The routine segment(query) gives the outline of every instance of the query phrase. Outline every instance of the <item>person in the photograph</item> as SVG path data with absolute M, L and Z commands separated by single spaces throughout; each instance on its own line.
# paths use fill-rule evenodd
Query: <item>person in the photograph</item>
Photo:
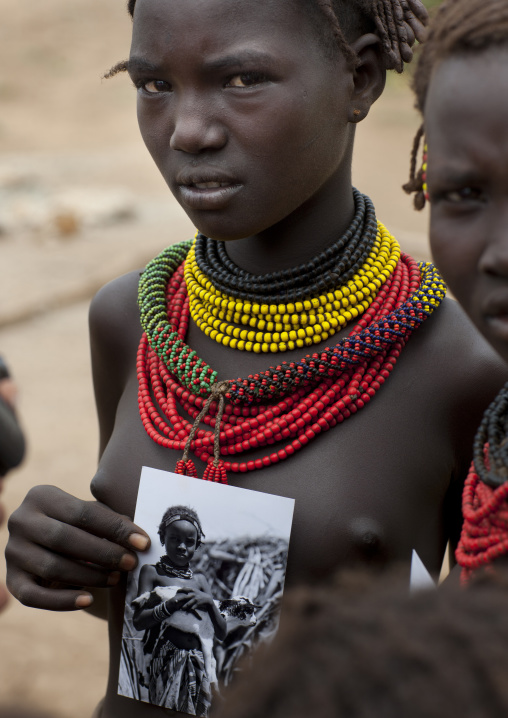
M 463 589 L 453 584 L 409 594 L 406 582 L 395 572 L 383 576 L 360 572 L 337 577 L 334 585 L 305 585 L 286 592 L 284 612 L 279 633 L 270 646 L 264 646 L 255 654 L 249 670 L 239 673 L 237 681 L 223 692 L 223 700 L 212 712 L 213 718 L 379 718 L 505 718 L 508 714 L 508 614 L 506 610 L 508 587 L 505 581 L 486 581 Z
M 454 547 L 461 527 L 460 495 L 470 460 L 470 446 L 481 415 L 508 376 L 508 370 L 455 303 L 444 298 L 444 284 L 433 266 L 409 258 L 376 216 L 373 203 L 352 185 L 352 159 L 356 128 L 385 88 L 386 69 L 402 70 L 417 37 L 423 39 L 427 13 L 418 0 L 128 0 L 134 27 L 130 56 L 109 73 L 127 71 L 136 88 L 140 132 L 166 182 L 201 234 L 193 242 L 168 234 L 160 243 L 175 242 L 141 272 L 135 271 L 105 286 L 92 302 L 90 318 L 93 373 L 100 428 L 100 464 L 91 486 L 95 501 L 86 502 L 50 486 L 34 487 L 14 515 L 7 552 L 9 589 L 26 605 L 55 610 L 91 609 L 97 587 L 107 588 L 111 671 L 101 718 L 140 718 L 164 710 L 117 694 L 125 593 L 125 573 L 138 563 L 135 551 L 148 548 L 149 537 L 132 523 L 142 466 L 182 472 L 296 500 L 285 582 L 313 581 L 347 564 L 387 565 L 403 561 L 408 566 L 414 549 L 433 576 L 439 573 L 448 539 Z M 383 172 L 373 154 L 373 172 Z
M 447 0 L 439 8 L 431 25 L 429 36 L 418 63 L 413 82 L 418 106 L 424 121 L 413 148 L 413 176 L 408 188 L 416 193 L 415 204 L 420 208 L 430 199 L 430 242 L 434 259 L 453 293 L 478 329 L 504 360 L 508 360 L 508 0 Z M 464 527 L 456 555 L 465 581 L 474 570 L 508 555 L 508 389 L 507 384 L 486 412 L 474 442 L 474 461 L 465 484 L 463 499 Z M 425 144 L 424 167 L 415 173 L 419 137 Z
M 191 631 L 185 616 L 175 619 L 178 612 L 185 612 L 198 619 L 198 626 L 202 625 L 203 632 L 206 617 L 197 611 L 207 613 L 215 635 L 220 642 L 226 635 L 226 622 L 213 599 L 208 582 L 204 575 L 194 573 L 190 565 L 195 552 L 201 543 L 204 534 L 198 515 L 192 508 L 184 506 L 172 506 L 165 511 L 158 531 L 161 543 L 167 551 L 155 565 L 145 564 L 140 571 L 137 598 L 133 601 L 134 611 L 133 622 L 136 629 L 145 631 L 145 651 L 148 655 L 147 667 L 150 703 L 199 716 L 207 715 L 211 700 L 211 683 L 215 683 L 216 677 L 210 674 L 211 652 L 207 657 L 200 636 Z

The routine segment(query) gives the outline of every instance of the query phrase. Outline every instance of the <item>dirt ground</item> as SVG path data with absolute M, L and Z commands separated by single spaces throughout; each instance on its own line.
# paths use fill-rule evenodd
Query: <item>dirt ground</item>
M 91 386 L 87 337 L 87 305 L 95 290 L 112 277 L 142 265 L 166 244 L 189 236 L 193 228 L 172 199 L 142 145 L 135 119 L 135 95 L 126 76 L 101 82 L 101 73 L 128 54 L 130 23 L 121 0 L 16 0 L 0 0 L 0 231 L 3 205 L 21 222 L 0 234 L 0 352 L 7 358 L 21 388 L 20 409 L 30 446 L 24 466 L 7 479 L 3 500 L 9 512 L 15 509 L 31 486 L 42 483 L 54 484 L 82 498 L 89 498 L 88 484 L 95 471 L 97 435 Z M 54 716 L 88 718 L 103 692 L 107 676 L 106 629 L 100 621 L 81 614 L 51 614 L 28 609 L 12 601 L 0 618 L 0 702 L 44 709 Z M 406 180 L 410 144 L 418 123 L 405 79 L 392 78 L 381 101 L 358 131 L 354 170 L 355 184 L 374 199 L 379 217 L 398 238 L 404 249 L 420 259 L 428 258 L 425 213 L 417 215 L 399 186 Z M 70 188 L 81 188 L 82 192 L 122 193 L 134 215 L 121 221 L 105 218 L 89 228 L 78 213 L 57 223 L 47 217 L 40 221 L 42 204 Z M 0 532 L 1 548 L 6 542 L 5 526 Z M 40 218 L 30 224 L 29 213 Z

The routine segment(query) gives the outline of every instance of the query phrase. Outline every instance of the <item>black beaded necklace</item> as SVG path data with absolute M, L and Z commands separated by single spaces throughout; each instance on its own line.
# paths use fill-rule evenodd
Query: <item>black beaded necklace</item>
M 260 275 L 254 275 L 240 268 L 231 261 L 227 255 L 225 243 L 212 240 L 198 232 L 195 247 L 196 262 L 200 270 L 213 281 L 214 286 L 217 290 L 242 301 L 258 302 L 269 304 L 300 301 L 308 297 L 319 295 L 344 284 L 351 279 L 364 264 L 372 249 L 378 231 L 374 206 L 370 199 L 354 188 L 355 216 L 347 231 L 332 245 L 318 254 L 309 261 L 293 268 Z
M 500 392 L 485 412 L 474 442 L 474 464 L 476 472 L 481 481 L 494 488 L 504 484 L 508 479 L 508 382 Z M 485 455 L 485 444 L 488 444 L 488 460 L 490 467 L 486 464 Z

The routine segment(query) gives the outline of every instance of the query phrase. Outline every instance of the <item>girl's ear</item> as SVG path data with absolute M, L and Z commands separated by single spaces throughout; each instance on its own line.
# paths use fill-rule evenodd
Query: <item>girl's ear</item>
M 351 44 L 351 48 L 355 52 L 358 59 L 358 63 L 353 73 L 354 88 L 351 97 L 351 105 L 349 115 L 349 122 L 357 123 L 366 117 L 372 105 L 378 98 L 384 90 L 386 78 L 386 72 L 381 54 L 381 47 L 379 37 L 372 32 L 361 36 Z

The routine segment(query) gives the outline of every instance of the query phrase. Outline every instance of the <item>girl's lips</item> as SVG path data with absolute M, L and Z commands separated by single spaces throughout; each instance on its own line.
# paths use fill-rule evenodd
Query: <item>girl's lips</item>
M 241 190 L 242 186 L 241 184 L 226 183 L 217 181 L 201 182 L 193 184 L 179 184 L 178 190 L 182 205 L 187 208 L 193 210 L 206 210 L 223 209 L 231 199 L 235 195 Z

